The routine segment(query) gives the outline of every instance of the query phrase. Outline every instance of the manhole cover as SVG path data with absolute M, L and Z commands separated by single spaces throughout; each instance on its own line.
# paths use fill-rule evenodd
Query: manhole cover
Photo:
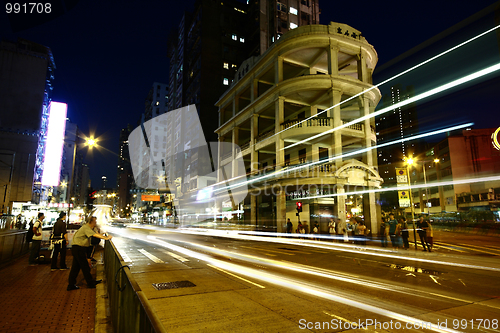
M 177 281 L 173 282 L 155 283 L 151 284 L 156 290 L 175 289 L 180 288 L 193 287 L 197 286 L 195 284 L 189 281 Z

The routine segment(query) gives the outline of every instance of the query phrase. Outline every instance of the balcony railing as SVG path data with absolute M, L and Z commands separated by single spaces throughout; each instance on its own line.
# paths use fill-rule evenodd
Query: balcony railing
M 266 132 L 258 136 L 255 140 L 256 143 L 266 139 L 274 135 L 274 129 L 271 130 Z
M 306 127 L 326 126 L 330 126 L 333 122 L 333 118 L 314 117 L 304 122 Z M 281 124 L 281 130 L 284 130 L 292 127 L 295 125 L 300 128 L 304 126 L 304 124 L 303 119 L 293 119 L 295 120 L 290 120 L 285 122 Z
M 241 150 L 242 151 L 243 151 L 249 148 L 250 144 L 250 141 L 248 141 L 248 142 L 240 146 Z

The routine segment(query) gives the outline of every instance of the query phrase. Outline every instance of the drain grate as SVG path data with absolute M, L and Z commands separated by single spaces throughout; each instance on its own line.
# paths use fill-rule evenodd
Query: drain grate
M 175 289 L 180 288 L 193 287 L 197 286 L 195 284 L 189 281 L 177 281 L 173 282 L 155 283 L 151 284 L 156 290 Z

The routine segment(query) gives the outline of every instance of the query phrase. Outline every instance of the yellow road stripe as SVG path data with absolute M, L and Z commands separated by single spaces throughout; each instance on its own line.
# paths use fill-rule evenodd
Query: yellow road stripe
M 461 246 L 465 248 L 468 248 L 474 251 L 477 251 L 490 254 L 496 255 L 500 255 L 500 253 L 496 252 L 487 251 L 483 250 L 479 250 L 482 249 L 476 246 L 462 244 L 458 244 Z
M 256 286 L 264 289 L 265 287 L 256 283 L 253 282 L 241 277 L 217 267 L 210 264 L 207 264 L 207 266 L 209 266 L 213 268 L 221 271 L 229 275 L 233 276 L 246 282 L 252 284 Z

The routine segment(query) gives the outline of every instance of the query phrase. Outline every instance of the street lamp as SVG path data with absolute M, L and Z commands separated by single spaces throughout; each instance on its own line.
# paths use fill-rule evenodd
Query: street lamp
M 411 189 L 410 172 L 410 166 L 412 166 L 415 161 L 413 158 L 409 158 L 405 159 L 407 171 L 407 177 L 409 190 L 410 202 L 412 218 L 413 230 L 415 246 L 415 250 L 417 250 L 417 242 L 416 233 L 415 218 L 414 209 L 413 198 Z

